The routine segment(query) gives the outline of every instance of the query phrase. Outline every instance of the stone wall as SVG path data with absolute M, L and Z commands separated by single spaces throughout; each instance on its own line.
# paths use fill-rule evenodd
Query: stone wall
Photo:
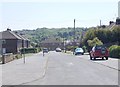
M 3 54 L 2 60 L 2 64 L 8 63 L 9 62 L 15 59 L 14 58 L 14 57 L 12 53 L 6 53 L 8 54 Z

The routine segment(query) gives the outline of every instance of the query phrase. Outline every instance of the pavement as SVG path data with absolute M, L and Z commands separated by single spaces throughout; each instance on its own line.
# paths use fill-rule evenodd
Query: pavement
M 21 59 L 15 60 L 11 62 L 1 65 L 0 64 L 0 69 L 2 66 L 2 85 L 23 85 L 30 82 L 43 78 L 45 74 L 45 70 L 47 61 L 47 57 L 46 54 L 43 58 L 42 52 L 40 53 L 34 54 L 33 56 L 25 57 L 25 63 L 23 62 L 23 58 Z

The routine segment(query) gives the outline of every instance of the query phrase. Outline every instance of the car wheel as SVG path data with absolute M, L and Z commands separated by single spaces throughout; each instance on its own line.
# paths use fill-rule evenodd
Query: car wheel
M 96 60 L 95 56 L 94 59 L 95 60 Z
M 104 57 L 106 58 L 107 61 L 108 59 L 108 57 Z
M 95 59 L 96 61 L 96 56 L 95 58 L 93 54 L 94 61 Z
M 92 60 L 92 56 L 90 54 L 90 60 Z
M 102 57 L 102 60 L 104 60 L 104 57 Z

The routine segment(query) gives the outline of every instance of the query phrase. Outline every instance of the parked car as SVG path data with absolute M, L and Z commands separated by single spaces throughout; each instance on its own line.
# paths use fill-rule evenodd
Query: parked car
M 56 48 L 56 52 L 61 52 L 62 50 L 60 48 Z
M 84 54 L 84 50 L 81 48 L 76 48 L 74 52 L 75 55 L 83 54 L 82 55 Z
M 47 48 L 43 48 L 43 53 L 48 53 L 48 49 Z
M 94 46 L 90 52 L 90 60 L 98 58 L 100 58 L 104 59 L 105 56 L 106 60 L 108 60 L 109 54 L 109 52 L 107 48 L 106 47 L 101 45 L 102 46 Z

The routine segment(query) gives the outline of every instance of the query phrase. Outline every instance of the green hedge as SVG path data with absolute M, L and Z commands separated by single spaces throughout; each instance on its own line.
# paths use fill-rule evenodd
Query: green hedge
M 72 51 L 76 48 L 78 48 L 78 46 L 73 47 L 75 46 L 68 46 L 67 45 L 66 50 L 71 51 Z
M 120 46 L 116 45 L 112 45 L 109 49 L 110 57 L 116 58 L 120 58 Z
M 36 53 L 41 51 L 41 49 L 39 48 L 23 48 L 20 50 L 22 54 L 23 53 L 25 52 L 26 53 Z

